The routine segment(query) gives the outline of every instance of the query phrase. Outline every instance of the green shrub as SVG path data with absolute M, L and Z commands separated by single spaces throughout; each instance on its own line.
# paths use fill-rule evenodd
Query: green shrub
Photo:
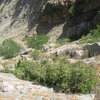
M 0 12 L 3 12 L 4 8 L 2 8 L 4 7 L 0 8 Z
M 93 30 L 89 31 L 91 32 L 86 36 L 82 37 L 82 40 L 81 38 L 80 43 L 83 43 L 81 44 L 85 43 L 89 43 L 100 42 L 100 25 L 97 25 L 97 28 Z
M 86 94 L 91 92 L 92 88 L 96 85 L 96 72 L 94 67 L 92 66 L 94 65 L 87 65 L 81 62 L 76 62 L 78 63 L 71 64 L 64 58 L 58 59 L 60 58 L 56 58 L 52 64 L 48 59 L 44 60 L 43 60 L 39 63 L 40 62 L 36 62 L 34 63 L 26 60 L 22 61 L 19 61 L 15 68 L 14 74 L 18 77 L 24 79 L 30 80 L 39 83 L 44 84 L 51 87 L 55 87 L 60 89 L 60 91 L 64 92 L 70 90 L 70 92 L 75 93 L 82 93 Z
M 17 54 L 20 50 L 20 47 L 17 43 L 10 39 L 8 39 L 4 40 L 4 41 L 0 46 L 0 55 L 3 56 L 5 57 L 3 58 L 9 59 L 7 58 L 11 58 L 17 55 Z
M 32 48 L 39 49 L 41 49 L 42 45 L 47 43 L 49 39 L 49 37 L 44 34 L 38 34 L 40 35 L 36 35 L 29 38 L 25 38 L 26 41 L 28 46 Z
M 35 60 L 38 60 L 40 57 L 40 52 L 38 50 L 34 50 L 36 51 L 31 52 L 30 57 L 31 57 Z
M 40 81 L 44 82 L 45 78 L 45 74 L 46 76 L 45 71 L 45 67 L 41 65 L 41 67 L 39 63 L 33 63 L 29 61 L 25 60 L 23 61 L 19 60 L 18 64 L 15 66 L 15 70 L 14 73 L 18 78 L 30 80 L 34 80 L 36 82 L 42 82 Z
M 70 39 L 68 38 L 61 38 L 63 39 L 59 39 L 56 41 L 57 45 L 57 46 L 61 46 L 66 44 L 70 42 Z
M 92 66 L 94 65 L 87 66 L 86 64 L 80 63 L 76 63 L 71 65 L 70 64 L 69 71 L 67 78 L 68 76 L 68 86 L 71 90 L 71 91 L 75 93 L 75 92 L 79 93 L 80 92 L 84 94 L 87 94 L 91 92 L 93 86 L 94 87 L 96 84 L 96 69 Z
M 1 73 L 12 73 L 14 72 L 7 68 L 0 70 Z
M 71 5 L 68 11 L 70 17 L 73 17 L 75 14 L 75 5 Z

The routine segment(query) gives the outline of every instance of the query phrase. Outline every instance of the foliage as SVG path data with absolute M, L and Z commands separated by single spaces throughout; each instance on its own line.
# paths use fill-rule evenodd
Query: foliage
M 32 48 L 39 49 L 41 49 L 42 45 L 47 43 L 49 39 L 49 37 L 44 34 L 38 34 L 40 35 L 35 35 L 29 38 L 25 38 L 26 41 L 28 46 Z
M 96 74 L 96 69 L 92 66 L 94 65 L 87 66 L 86 64 L 78 63 L 74 63 L 76 64 L 72 64 L 70 67 L 70 70 L 68 74 L 68 85 L 72 92 L 78 92 L 79 93 L 80 92 L 86 94 L 90 93 L 90 92 L 92 88 L 92 86 L 95 86 L 96 84 L 96 76 L 95 78 Z
M 0 71 L 2 73 L 12 73 L 14 72 L 8 69 L 9 68 L 5 68 L 1 70 Z
M 40 54 L 39 50 L 33 50 L 35 51 L 31 52 L 30 57 L 31 57 L 35 60 L 38 60 L 40 58 Z
M 75 5 L 71 5 L 68 11 L 68 12 L 71 18 L 72 17 L 75 15 Z
M 0 12 L 3 12 L 4 8 L 2 8 L 4 7 L 0 8 Z
M 100 25 L 97 25 L 97 28 L 93 30 L 91 30 L 89 34 L 86 36 L 82 37 L 82 40 L 81 38 L 80 43 L 90 43 L 99 42 L 100 40 Z
M 35 63 L 26 60 L 22 61 L 20 60 L 16 66 L 15 65 L 15 69 L 14 73 L 17 77 L 28 80 L 34 81 L 38 83 L 44 84 L 51 87 L 55 87 L 60 88 L 60 91 L 64 92 L 70 90 L 70 92 L 75 93 L 82 93 L 86 94 L 91 92 L 91 89 L 95 86 L 96 82 L 96 77 L 95 72 L 96 74 L 95 67 L 94 69 L 93 65 L 87 65 L 81 62 L 76 62 L 78 63 L 71 64 L 64 58 L 53 58 L 55 59 L 52 64 L 48 59 L 44 60 L 43 59 L 40 63 L 38 62 L 33 62 Z
M 20 47 L 17 43 L 10 39 L 5 39 L 7 40 L 4 40 L 2 44 L 0 46 L 0 55 L 3 56 L 4 56 L 4 58 L 8 59 L 13 57 L 17 55 L 17 54 L 20 50 Z
M 61 38 L 63 39 L 59 39 L 56 41 L 57 45 L 57 46 L 61 46 L 66 44 L 66 43 L 70 42 L 70 39 L 68 38 Z

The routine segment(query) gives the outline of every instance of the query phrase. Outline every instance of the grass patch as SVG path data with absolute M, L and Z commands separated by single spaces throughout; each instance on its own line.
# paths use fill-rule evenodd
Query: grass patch
M 38 50 L 33 50 L 35 51 L 31 52 L 30 57 L 31 57 L 35 60 L 38 60 L 40 57 L 40 51 Z
M 49 38 L 49 37 L 44 34 L 38 34 L 40 35 L 35 35 L 29 38 L 28 37 L 24 39 L 27 43 L 27 44 L 30 48 L 41 49 L 43 44 L 46 44 L 48 42 Z
M 3 55 L 5 59 L 9 59 L 10 58 L 15 57 L 20 50 L 20 47 L 17 43 L 10 39 L 5 39 L 7 40 L 4 40 L 2 44 L 0 46 L 0 54 L 2 57 Z
M 81 40 L 80 41 L 81 44 L 86 43 L 91 43 L 100 42 L 100 25 L 97 25 L 97 28 L 93 30 L 91 30 L 89 34 L 87 36 L 83 36 Z
M 63 39 L 58 39 L 56 42 L 56 43 L 58 47 L 66 44 L 70 42 L 71 40 L 68 38 L 61 38 Z
M 4 9 L 4 7 L 3 7 L 1 8 L 0 9 L 1 14 L 2 13 Z
M 54 58 L 54 60 L 52 64 L 48 59 L 44 60 L 41 60 L 39 64 L 39 62 L 33 62 L 35 63 L 26 60 L 22 61 L 20 59 L 18 63 L 15 67 L 15 69 L 14 74 L 18 77 L 22 79 L 29 80 L 42 84 L 44 84 L 50 87 L 59 88 L 61 92 L 69 91 L 73 93 L 80 93 L 87 94 L 91 92 L 92 88 L 94 88 L 96 84 L 96 71 L 93 65 L 87 65 L 81 62 L 76 62 L 78 63 L 71 64 L 64 58 Z
M 71 5 L 68 11 L 70 17 L 73 18 L 71 17 L 75 16 L 75 11 L 76 13 L 75 9 L 75 5 Z
M 14 72 L 8 69 L 9 68 L 5 68 L 1 70 L 0 71 L 2 73 L 12 73 Z

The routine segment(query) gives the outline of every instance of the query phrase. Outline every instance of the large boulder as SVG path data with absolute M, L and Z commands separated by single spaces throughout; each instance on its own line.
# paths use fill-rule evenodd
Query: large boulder
M 88 56 L 91 57 L 100 55 L 100 42 L 96 42 L 98 43 L 89 44 L 84 46 L 83 49 L 87 51 L 88 52 Z
M 98 11 L 96 16 L 93 18 L 92 22 L 93 26 L 95 26 L 99 24 L 100 24 L 100 11 Z
M 73 58 L 84 58 L 84 57 L 85 54 L 83 50 L 71 50 L 73 51 L 69 51 L 70 57 Z
M 83 35 L 87 35 L 85 34 L 88 33 L 90 29 L 90 23 L 88 22 L 83 22 L 79 24 L 71 27 L 67 27 L 67 23 L 64 27 L 63 30 L 63 36 L 61 37 L 66 37 L 71 39 L 72 40 L 78 39 L 79 38 Z

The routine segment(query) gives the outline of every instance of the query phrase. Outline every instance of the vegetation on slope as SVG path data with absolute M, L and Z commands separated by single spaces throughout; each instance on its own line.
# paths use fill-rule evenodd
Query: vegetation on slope
M 40 35 L 35 35 L 29 38 L 30 37 L 26 37 L 25 40 L 26 41 L 28 46 L 32 48 L 38 49 L 42 48 L 42 45 L 47 43 L 49 39 L 49 37 L 44 34 L 38 34 Z
M 34 62 L 34 63 L 30 61 L 25 60 L 21 61 L 21 59 L 15 67 L 15 69 L 14 74 L 18 77 L 22 79 L 24 79 L 34 81 L 37 83 L 39 83 L 52 87 L 56 88 L 63 92 L 67 92 L 78 93 L 82 93 L 86 94 L 91 92 L 92 88 L 96 85 L 96 71 L 93 65 L 87 65 L 81 62 L 76 62 L 78 63 L 71 64 L 64 58 L 53 58 L 51 63 L 50 59 L 49 61 L 48 59 L 40 61 L 41 62 Z
M 68 38 L 61 38 L 63 39 L 59 39 L 56 41 L 57 47 L 64 45 L 70 42 L 71 40 Z
M 17 43 L 10 39 L 5 39 L 7 40 L 4 40 L 2 44 L 0 46 L 0 55 L 3 56 L 4 56 L 4 58 L 8 59 L 13 57 L 17 55 L 17 54 L 20 50 L 21 49 L 19 45 Z
M 97 25 L 97 28 L 93 30 L 91 30 L 89 34 L 86 36 L 82 37 L 82 40 L 81 38 L 80 43 L 89 43 L 100 42 L 100 25 Z

